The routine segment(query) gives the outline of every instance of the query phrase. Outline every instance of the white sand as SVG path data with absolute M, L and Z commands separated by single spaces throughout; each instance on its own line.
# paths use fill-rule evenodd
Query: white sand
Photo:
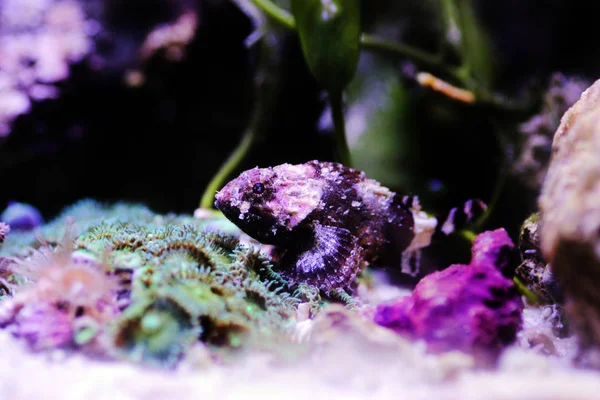
M 350 318 L 346 327 L 336 330 L 324 324 L 313 323 L 310 351 L 296 363 L 284 363 L 267 354 L 254 354 L 234 366 L 219 366 L 207 362 L 206 353 L 199 347 L 174 371 L 152 369 L 124 362 L 99 362 L 80 355 L 68 355 L 63 352 L 32 354 L 22 342 L 13 338 L 5 331 L 0 332 L 0 399 L 122 400 L 129 399 L 314 399 L 520 399 L 526 400 L 547 399 L 583 400 L 600 399 L 600 372 L 573 369 L 567 361 L 574 341 L 568 339 L 555 346 L 563 355 L 547 356 L 539 354 L 540 349 L 524 349 L 522 334 L 518 343 L 503 354 L 496 371 L 473 370 L 470 357 L 460 354 L 449 354 L 442 356 L 426 355 L 422 344 L 409 342 L 382 328 L 354 324 L 357 320 Z M 533 326 L 540 330 L 539 313 L 527 312 L 526 317 L 526 331 Z

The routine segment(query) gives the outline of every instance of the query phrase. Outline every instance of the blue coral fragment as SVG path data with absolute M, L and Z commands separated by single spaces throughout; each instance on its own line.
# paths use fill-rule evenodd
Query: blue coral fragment
M 521 325 L 523 304 L 519 294 L 511 279 L 503 275 L 503 271 L 515 270 L 510 253 L 515 247 L 504 229 L 481 233 L 474 242 L 472 260 L 469 265 L 452 265 L 446 269 L 424 277 L 416 286 L 411 296 L 404 297 L 392 303 L 378 305 L 374 319 L 375 322 L 396 332 L 414 339 L 422 339 L 427 343 L 428 351 L 435 353 L 454 350 L 458 350 L 480 356 L 481 360 L 494 360 L 503 348 L 515 340 L 517 332 Z
M 24 231 L 31 230 L 43 224 L 43 218 L 40 212 L 33 206 L 29 204 L 16 202 L 10 202 L 5 210 L 0 215 L 0 220 L 11 226 L 12 230 L 22 230 Z

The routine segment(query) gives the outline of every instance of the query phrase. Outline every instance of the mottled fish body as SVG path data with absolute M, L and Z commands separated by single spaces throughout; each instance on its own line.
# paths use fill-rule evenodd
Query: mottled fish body
M 390 267 L 400 267 L 407 254 L 429 245 L 438 224 L 436 218 L 427 216 L 421 209 L 417 198 L 412 196 L 402 196 L 391 191 L 375 180 L 367 178 L 363 172 L 332 162 L 312 161 L 299 165 L 284 164 L 267 168 L 255 168 L 244 172 L 216 194 L 215 206 L 244 232 L 262 243 L 275 245 L 286 250 L 280 264 L 280 273 L 291 285 L 303 282 L 313 285 L 326 292 L 350 287 L 366 264 Z

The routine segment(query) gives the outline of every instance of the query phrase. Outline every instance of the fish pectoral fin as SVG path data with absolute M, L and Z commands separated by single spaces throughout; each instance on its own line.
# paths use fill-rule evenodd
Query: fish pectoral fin
M 294 283 L 300 283 L 304 282 L 318 287 L 326 292 L 332 289 L 343 288 L 352 283 L 360 269 L 362 258 L 362 249 L 358 243 L 358 238 L 350 233 L 348 229 L 314 223 L 312 231 L 312 237 L 307 238 L 305 243 L 298 243 L 297 249 L 288 249 L 282 261 L 283 270 L 281 274 Z

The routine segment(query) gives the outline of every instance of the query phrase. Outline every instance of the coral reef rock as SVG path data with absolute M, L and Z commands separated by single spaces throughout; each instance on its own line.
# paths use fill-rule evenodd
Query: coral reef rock
M 516 334 L 521 325 L 523 304 L 512 280 L 503 275 L 502 270 L 509 270 L 510 253 L 514 247 L 504 228 L 479 234 L 474 244 L 471 265 L 453 265 L 444 270 L 428 275 L 418 283 L 411 296 L 401 298 L 393 303 L 379 305 L 374 318 L 375 322 L 414 339 L 422 339 L 427 343 L 429 351 L 434 353 L 457 350 L 473 354 L 483 364 L 493 361 L 505 346 L 515 341 Z
M 600 367 L 600 156 L 600 81 L 596 81 L 564 115 L 554 138 L 551 162 L 539 200 L 541 249 L 546 260 L 551 263 L 554 274 L 566 297 L 566 310 L 570 324 L 579 332 L 579 341 L 582 348 L 581 359 L 583 363 Z
M 546 262 L 542 255 L 540 247 L 539 220 L 539 213 L 535 213 L 526 219 L 521 228 L 518 247 L 522 261 L 516 270 L 516 275 L 524 281 L 527 286 L 538 298 L 543 303 L 551 304 L 558 303 L 562 303 L 562 294 L 559 289 L 550 264 Z

